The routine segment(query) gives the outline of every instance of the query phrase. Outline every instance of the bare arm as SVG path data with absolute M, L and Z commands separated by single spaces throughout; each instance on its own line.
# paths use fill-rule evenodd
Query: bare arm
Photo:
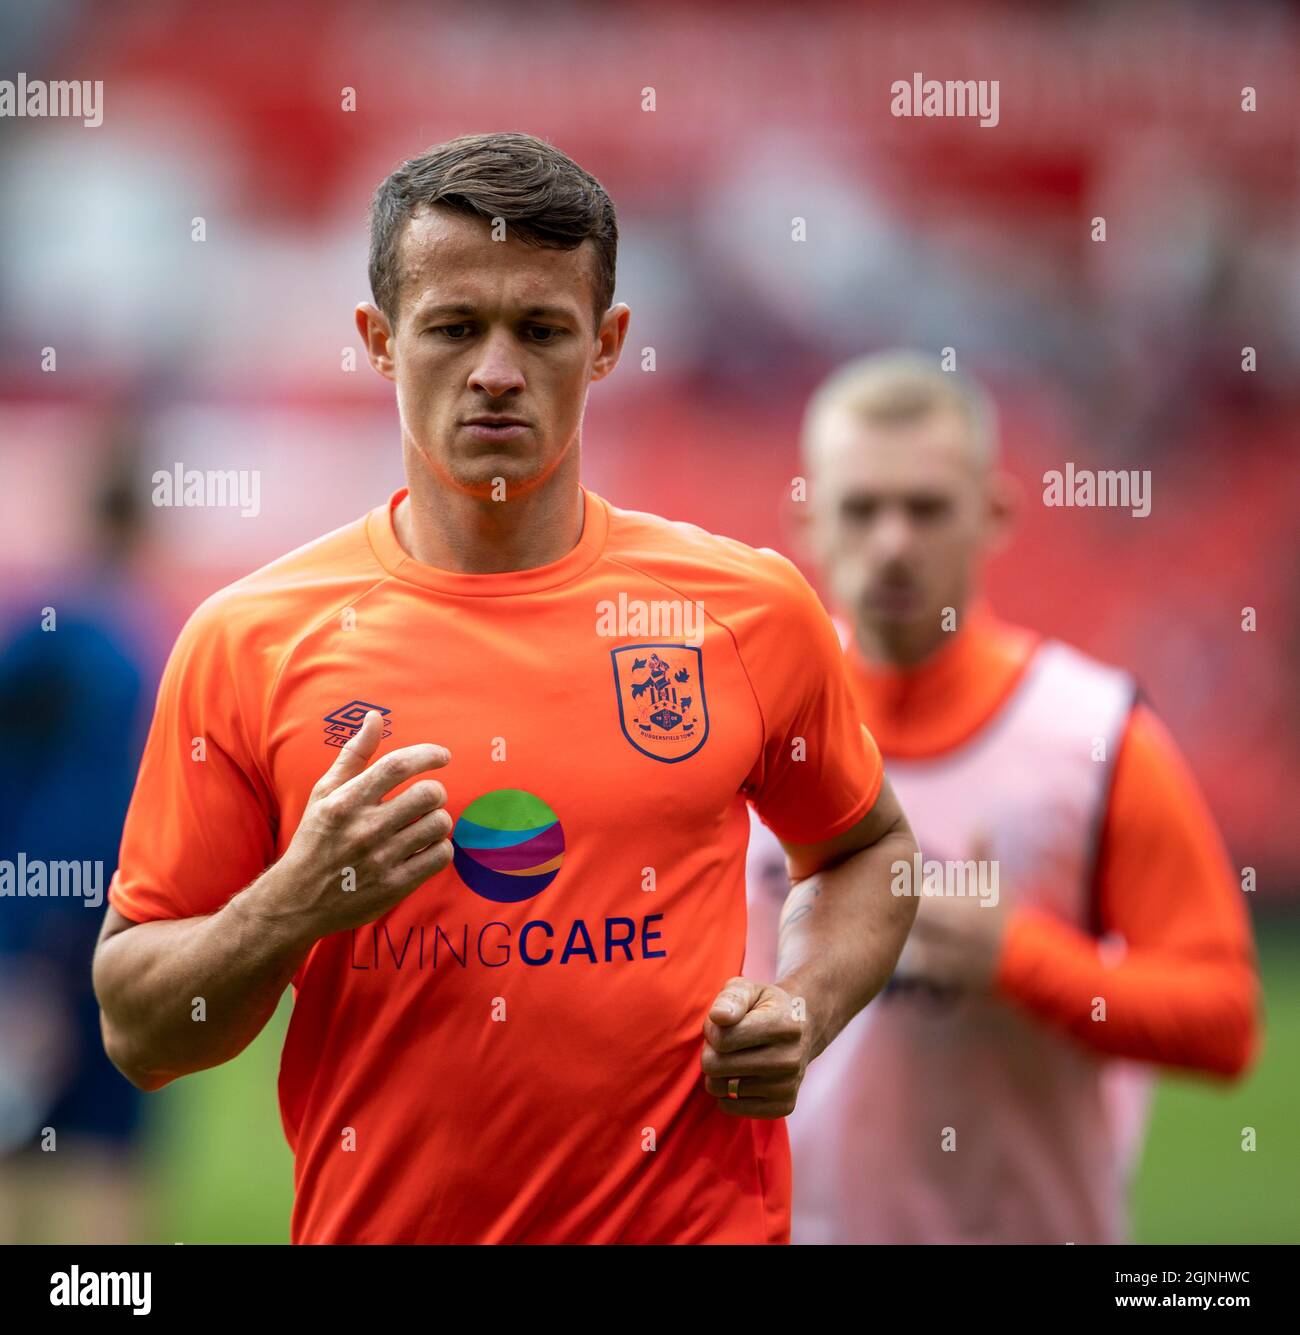
M 312 943 L 293 936 L 282 923 L 261 917 L 258 908 L 273 892 L 279 864 L 211 916 L 136 924 L 109 906 L 94 957 L 94 985 L 101 1009 L 101 1029 L 106 1052 L 117 1068 L 138 1088 L 152 1091 L 181 1075 L 220 1064 L 239 1054 L 262 1030 Z M 206 1014 L 201 1023 L 195 1019 L 195 1002 L 202 997 Z
M 793 887 L 783 908 L 778 943 L 778 978 L 775 983 L 740 977 L 729 980 L 715 1000 L 704 1025 L 702 1065 L 708 1091 L 726 1114 L 774 1119 L 791 1113 L 807 1066 L 889 980 L 915 915 L 916 899 L 891 894 L 892 864 L 901 859 L 910 864 L 917 846 L 887 779 L 871 812 L 846 833 L 814 846 L 783 843 Z
M 863 821 L 838 838 L 819 845 L 784 845 L 793 886 L 782 910 L 778 933 L 777 986 L 792 996 L 804 996 L 812 1032 L 810 1058 L 819 1055 L 848 1022 L 885 986 L 894 968 L 915 916 L 917 899 L 890 893 L 895 861 L 911 862 L 917 844 L 886 778 L 878 800 Z
M 281 860 L 210 916 L 136 923 L 109 907 L 92 965 L 106 1052 L 121 1072 L 139 1088 L 153 1091 L 179 1076 L 223 1063 L 241 1052 L 263 1028 L 314 942 L 323 936 L 375 920 L 452 860 L 445 788 L 434 780 L 421 780 L 390 801 L 383 800 L 389 791 L 412 776 L 448 763 L 445 749 L 428 744 L 399 748 L 367 768 L 382 733 L 381 717 L 373 711 L 313 790 L 294 838 Z

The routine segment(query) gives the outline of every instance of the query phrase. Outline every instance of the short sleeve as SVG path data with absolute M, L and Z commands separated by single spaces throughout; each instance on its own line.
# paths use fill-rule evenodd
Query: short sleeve
M 763 751 L 747 785 L 748 797 L 764 823 L 786 843 L 812 844 L 833 838 L 851 828 L 873 808 L 884 778 L 880 750 L 859 717 L 836 628 L 806 579 L 788 559 L 766 549 L 762 555 L 775 564 L 777 576 L 769 609 L 756 621 L 749 644 L 741 644 L 741 654 L 757 696 L 763 722 Z
M 118 867 L 109 887 L 109 901 L 121 914 L 137 922 L 212 914 L 255 878 L 275 859 L 275 802 L 254 759 L 241 708 L 239 670 L 248 670 L 232 637 L 225 600 L 213 599 L 202 605 L 184 626 L 164 669 L 155 709 L 123 830 Z

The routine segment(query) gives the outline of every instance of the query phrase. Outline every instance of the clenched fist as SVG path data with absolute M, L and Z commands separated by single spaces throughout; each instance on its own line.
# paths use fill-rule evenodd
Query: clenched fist
M 771 1119 L 785 1117 L 793 1111 L 804 1073 L 813 1054 L 810 1027 L 792 997 L 779 987 L 736 976 L 724 985 L 705 1019 L 702 1061 L 706 1090 L 718 1100 L 720 1109 L 729 1115 Z

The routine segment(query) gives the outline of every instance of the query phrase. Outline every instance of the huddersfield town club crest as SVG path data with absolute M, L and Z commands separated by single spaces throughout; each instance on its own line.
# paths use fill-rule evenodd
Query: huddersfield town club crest
M 702 650 L 683 644 L 635 644 L 611 650 L 622 731 L 632 745 L 648 757 L 668 763 L 684 760 L 700 749 L 707 738 L 709 725 L 702 672 Z

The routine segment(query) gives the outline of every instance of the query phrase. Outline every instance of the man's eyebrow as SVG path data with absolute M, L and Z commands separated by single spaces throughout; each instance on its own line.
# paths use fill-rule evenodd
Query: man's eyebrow
M 448 315 L 471 315 L 475 313 L 475 309 L 472 305 L 465 303 L 447 303 L 417 308 L 419 316 L 426 318 Z
M 528 308 L 523 313 L 525 318 L 562 319 L 575 319 L 575 313 L 572 309 L 560 306 L 535 305 Z
M 478 309 L 471 303 L 445 303 L 417 309 L 418 319 L 428 319 L 451 316 L 472 317 L 478 315 Z M 573 310 L 561 306 L 545 305 L 535 305 L 527 308 L 521 314 L 522 319 L 548 319 L 571 320 L 577 318 Z

